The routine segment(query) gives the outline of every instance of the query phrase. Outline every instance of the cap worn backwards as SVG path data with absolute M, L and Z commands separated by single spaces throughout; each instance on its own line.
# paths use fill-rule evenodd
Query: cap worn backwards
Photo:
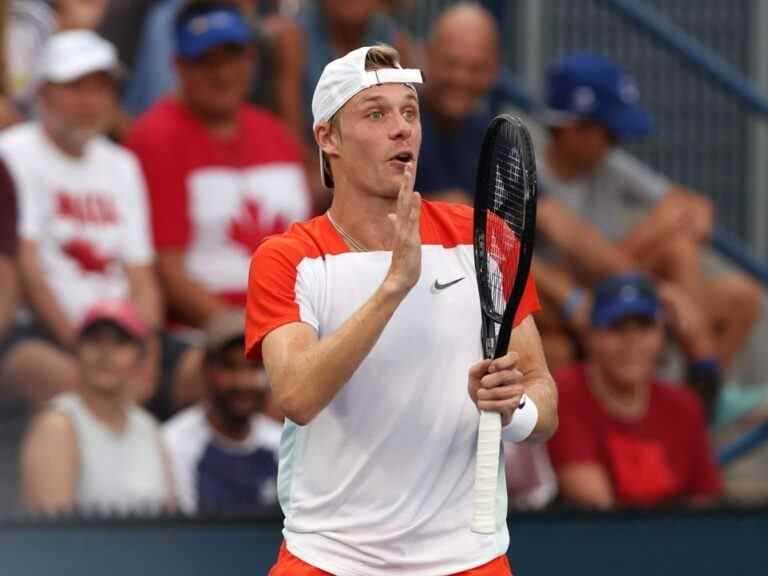
M 366 57 L 373 46 L 367 46 L 356 49 L 326 65 L 316 86 L 312 100 L 313 128 L 324 122 L 328 122 L 347 102 L 360 92 L 372 86 L 384 84 L 399 83 L 405 84 L 414 89 L 413 84 L 423 83 L 423 73 L 417 69 L 404 69 L 398 64 L 393 68 L 380 68 L 373 70 L 366 70 Z M 333 181 L 325 171 L 322 151 L 319 151 L 321 180 L 326 188 L 333 188 Z
M 423 82 L 423 75 L 419 69 L 404 69 L 398 65 L 394 68 L 384 68 L 367 71 L 365 67 L 366 56 L 373 47 L 367 46 L 355 50 L 329 63 L 324 69 L 315 89 L 312 100 L 313 128 L 323 122 L 329 121 L 333 115 L 358 93 L 374 85 L 394 83 L 414 84 Z

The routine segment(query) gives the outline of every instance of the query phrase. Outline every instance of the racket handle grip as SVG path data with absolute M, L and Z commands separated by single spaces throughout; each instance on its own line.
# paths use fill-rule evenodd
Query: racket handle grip
M 481 411 L 478 433 L 478 439 L 476 457 L 475 482 L 473 496 L 473 515 L 471 527 L 473 532 L 484 534 L 493 534 L 496 530 L 496 523 L 497 493 L 499 478 L 499 458 L 501 446 L 501 417 L 499 413 Z

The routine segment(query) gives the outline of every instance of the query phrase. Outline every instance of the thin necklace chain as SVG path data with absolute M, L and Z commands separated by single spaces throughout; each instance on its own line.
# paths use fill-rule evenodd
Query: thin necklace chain
M 328 219 L 334 228 L 345 241 L 354 251 L 363 252 L 367 251 L 365 247 L 358 242 L 340 225 L 334 220 L 329 211 L 327 211 L 326 215 Z

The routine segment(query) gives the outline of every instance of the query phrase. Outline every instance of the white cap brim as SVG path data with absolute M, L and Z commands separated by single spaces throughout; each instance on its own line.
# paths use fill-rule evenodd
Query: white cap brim
M 116 77 L 120 76 L 123 71 L 118 59 L 116 50 L 112 44 L 90 31 L 84 30 L 72 30 L 58 33 L 51 37 L 44 48 L 39 63 L 37 77 L 37 82 L 68 83 L 95 72 L 107 72 Z

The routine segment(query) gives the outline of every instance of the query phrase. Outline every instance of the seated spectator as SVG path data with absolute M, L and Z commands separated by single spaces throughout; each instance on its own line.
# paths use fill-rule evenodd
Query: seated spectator
M 714 502 L 721 493 L 722 483 L 708 438 L 704 413 L 698 399 L 686 388 L 661 382 L 654 377 L 656 362 L 663 343 L 663 322 L 662 307 L 655 289 L 645 277 L 631 274 L 606 279 L 597 289 L 590 317 L 591 327 L 586 339 L 587 362 L 562 371 L 555 375 L 559 390 L 560 426 L 547 446 L 559 480 L 560 493 L 565 501 L 579 506 L 609 509 L 624 506 L 652 506 L 675 501 L 694 503 Z
M 158 251 L 158 269 L 173 321 L 200 328 L 219 312 L 244 307 L 250 256 L 263 237 L 282 231 L 292 222 L 309 216 L 310 204 L 299 147 L 273 114 L 244 103 L 253 62 L 250 29 L 241 12 L 229 2 L 195 2 L 180 12 L 175 24 L 176 62 L 181 82 L 178 96 L 164 99 L 138 121 L 127 142 L 139 159 L 148 183 L 155 245 Z
M 141 369 L 148 331 L 137 309 L 129 301 L 102 301 L 93 306 L 86 315 L 75 342 L 79 382 L 75 390 L 58 396 L 33 421 L 25 439 L 22 454 L 22 482 L 23 500 L 30 511 L 50 514 L 75 511 L 108 513 L 113 512 L 156 512 L 173 507 L 173 487 L 170 469 L 157 424 L 150 415 L 130 400 L 132 381 Z
M 269 394 L 269 385 L 262 364 L 244 358 L 244 318 L 242 313 L 233 312 L 214 318 L 207 328 L 206 351 L 203 370 L 206 382 L 204 401 L 178 414 L 164 425 L 163 434 L 170 454 L 180 507 L 186 513 L 241 513 L 278 510 L 276 483 L 278 452 L 282 424 L 263 414 Z
M 496 80 L 498 70 L 499 32 L 493 16 L 479 4 L 461 2 L 445 10 L 433 24 L 426 46 L 426 82 L 421 103 L 422 144 L 415 186 L 426 197 L 450 201 L 470 202 L 474 196 L 476 170 L 484 134 L 491 117 L 490 113 L 482 108 L 482 101 Z
M 90 31 L 78 30 L 58 33 L 47 43 L 39 69 L 38 103 L 41 120 L 13 127 L 0 135 L 0 152 L 14 181 L 19 205 L 19 267 L 27 302 L 35 319 L 17 326 L 2 362 L 2 370 L 23 396 L 39 404 L 59 392 L 73 388 L 79 379 L 79 369 L 70 351 L 76 340 L 77 328 L 86 310 L 100 298 L 125 298 L 130 296 L 152 330 L 161 326 L 160 294 L 153 269 L 154 257 L 148 225 L 144 183 L 138 163 L 130 153 L 100 136 L 114 92 L 114 75 L 118 65 L 113 47 Z M 196 376 L 195 364 L 201 353 L 165 335 L 149 338 L 145 369 L 137 393 L 141 398 L 153 397 L 153 406 L 157 413 L 167 418 L 174 397 L 183 395 Z
M 574 55 L 561 59 L 550 68 L 547 81 L 547 94 L 549 139 L 538 147 L 539 183 L 543 196 L 538 219 L 542 241 L 537 247 L 539 258 L 564 267 L 578 283 L 593 283 L 601 278 L 593 273 L 595 268 L 606 268 L 608 263 L 581 238 L 581 232 L 570 225 L 574 220 L 587 224 L 628 259 L 633 267 L 644 269 L 658 278 L 679 285 L 707 316 L 706 326 L 712 333 L 718 360 L 726 367 L 746 338 L 759 313 L 760 291 L 756 283 L 739 273 L 726 273 L 710 279 L 702 268 L 702 256 L 712 231 L 712 209 L 708 200 L 669 181 L 620 150 L 617 145 L 624 139 L 648 133 L 652 127 L 651 117 L 638 103 L 637 88 L 631 76 L 608 59 L 589 55 Z M 587 305 L 582 293 L 573 292 L 560 301 L 544 290 L 542 295 L 555 303 L 568 314 Z M 734 309 L 732 302 L 741 303 Z

